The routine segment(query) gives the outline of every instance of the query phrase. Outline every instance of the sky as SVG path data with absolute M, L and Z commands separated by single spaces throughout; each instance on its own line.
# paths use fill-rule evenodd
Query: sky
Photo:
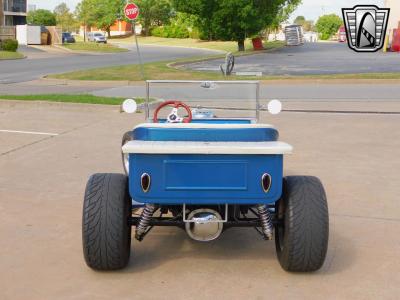
M 312 20 L 316 21 L 320 15 L 326 14 L 335 13 L 341 16 L 341 8 L 347 8 L 352 7 L 358 4 L 374 4 L 383 8 L 384 0 L 303 0 L 301 5 L 298 8 L 292 15 L 290 19 L 292 22 L 296 16 L 300 15 L 304 16 L 308 20 Z M 81 1 L 79 0 L 28 0 L 28 4 L 35 4 L 39 8 L 53 10 L 59 3 L 66 2 L 69 7 L 74 11 L 75 5 Z
M 290 19 L 292 22 L 296 16 L 302 15 L 308 20 L 312 20 L 316 21 L 320 15 L 335 13 L 340 16 L 342 15 L 341 10 L 343 8 L 351 8 L 357 5 L 363 4 L 364 5 L 373 4 L 383 8 L 384 4 L 384 0 L 330 0 L 303 0 L 302 3 L 292 15 Z

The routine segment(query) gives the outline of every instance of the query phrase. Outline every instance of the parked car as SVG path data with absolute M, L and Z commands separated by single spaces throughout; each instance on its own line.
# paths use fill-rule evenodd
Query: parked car
M 104 34 L 97 32 L 91 32 L 87 34 L 87 38 L 89 42 L 103 43 L 105 44 L 107 43 L 107 39 Z
M 185 231 L 191 239 L 201 242 L 213 241 L 230 228 L 249 228 L 265 240 L 275 240 L 278 260 L 284 270 L 296 272 L 309 272 L 318 270 L 324 263 L 328 246 L 329 224 L 327 199 L 321 180 L 312 176 L 284 176 L 283 156 L 292 152 L 292 146 L 279 140 L 279 131 L 271 125 L 258 123 L 261 110 L 267 110 L 272 114 L 279 114 L 283 105 L 277 100 L 271 100 L 267 106 L 259 104 L 259 81 L 222 81 L 208 82 L 186 81 L 146 81 L 147 100 L 143 107 L 146 122 L 128 131 L 122 138 L 122 163 L 126 174 L 104 173 L 94 174 L 89 178 L 84 197 L 82 230 L 84 258 L 88 266 L 96 270 L 114 270 L 123 268 L 128 264 L 131 253 L 131 226 L 135 227 L 134 239 L 142 242 L 155 226 L 174 226 Z M 134 113 L 138 107 L 134 99 L 127 99 L 121 107 L 126 113 Z M 235 247 L 249 248 L 240 244 L 244 240 L 242 236 Z M 93 144 L 93 151 L 101 151 L 97 146 Z
M 70 34 L 72 33 L 67 32 L 63 32 L 62 35 L 62 43 L 74 43 L 76 42 L 75 38 Z

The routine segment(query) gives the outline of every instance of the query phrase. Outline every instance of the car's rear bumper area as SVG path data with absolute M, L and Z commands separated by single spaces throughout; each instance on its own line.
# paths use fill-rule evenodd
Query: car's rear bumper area
M 186 142 L 182 141 L 145 141 L 136 140 L 126 143 L 122 148 L 122 152 L 126 154 L 205 154 L 224 154 L 231 155 L 242 154 L 255 155 L 288 154 L 292 152 L 292 146 L 286 143 L 277 141 L 273 142 L 210 142 L 190 141 Z
M 194 204 L 198 205 L 209 204 L 261 204 L 273 203 L 281 197 L 283 172 L 283 154 L 258 155 L 238 154 L 234 155 L 230 154 L 130 154 L 130 160 L 129 187 L 132 198 L 139 203 L 168 204 Z M 147 176 L 148 190 L 143 184 L 143 176 Z M 268 181 L 266 186 L 263 186 L 263 179 L 266 175 Z

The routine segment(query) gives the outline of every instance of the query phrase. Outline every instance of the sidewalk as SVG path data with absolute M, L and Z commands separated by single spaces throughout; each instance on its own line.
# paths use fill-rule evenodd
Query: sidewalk
M 384 101 L 393 102 L 400 102 L 400 80 L 293 80 L 287 80 L 277 81 L 261 81 L 260 99 L 278 99 L 286 102 L 288 101 L 313 102 L 318 101 L 333 102 L 345 102 L 349 101 L 364 102 L 380 102 Z M 30 94 L 49 94 L 53 93 L 64 94 L 89 93 L 99 96 L 114 97 L 143 97 L 146 95 L 145 84 L 143 81 L 138 82 L 122 81 L 77 81 L 50 79 L 41 79 L 23 83 L 5 84 L 0 85 L 1 90 L 0 94 L 6 95 L 11 94 L 21 95 Z M 163 90 L 158 88 L 156 92 L 162 96 Z
M 19 51 L 25 55 L 29 59 L 41 59 L 51 57 L 53 57 L 71 55 L 70 51 L 65 51 L 61 48 L 56 47 L 52 46 L 32 45 L 28 45 L 30 46 L 22 46 Z

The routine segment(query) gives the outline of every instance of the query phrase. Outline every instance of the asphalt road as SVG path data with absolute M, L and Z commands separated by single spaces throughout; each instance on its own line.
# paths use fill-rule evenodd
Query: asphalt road
M 256 55 L 237 57 L 234 71 L 242 71 L 263 72 L 264 75 L 313 75 L 353 73 L 390 72 L 400 72 L 400 55 L 397 53 L 385 53 L 381 52 L 373 53 L 357 53 L 349 49 L 347 44 L 333 43 L 307 43 L 302 46 L 296 47 L 287 47 L 266 53 L 261 53 Z M 211 70 L 220 72 L 219 66 L 225 62 L 220 59 L 190 64 L 186 65 L 186 68 L 196 70 Z
M 327 83 L 300 81 L 273 81 L 262 83 L 260 90 L 260 99 L 277 99 L 285 101 L 333 101 L 400 101 L 400 85 L 398 80 L 380 82 L 376 81 L 353 82 L 345 81 Z M 76 94 L 89 93 L 100 96 L 125 97 L 125 98 L 136 97 L 143 97 L 146 95 L 144 83 L 136 83 L 129 85 L 123 82 L 95 82 L 51 80 L 35 80 L 37 81 L 8 84 L 0 84 L 0 94 L 50 94 L 57 93 Z M 192 98 L 191 89 L 186 89 L 182 86 L 178 87 L 181 92 L 178 96 L 175 89 L 165 87 L 152 89 L 152 96 L 157 96 L 166 99 L 169 95 L 173 98 L 178 98 L 183 100 Z M 235 89 L 220 94 L 221 98 L 230 98 L 245 93 L 243 98 L 255 97 L 254 92 L 249 92 Z M 194 96 L 199 96 L 199 89 Z
M 309 82 L 291 83 L 287 81 L 285 82 L 268 82 L 261 84 L 260 95 L 260 99 L 300 100 L 304 101 L 339 100 L 378 101 L 387 100 L 400 101 L 400 86 L 399 81 L 383 83 L 354 83 L 348 84 L 344 82 L 340 83 L 323 83 Z M 209 91 L 196 89 L 194 94 L 192 88 L 186 88 L 181 85 L 179 90 L 181 97 L 178 96 L 177 90 L 174 86 L 168 87 L 159 87 L 155 86 L 151 90 L 151 96 L 168 99 L 168 95 L 175 99 L 177 97 L 183 101 L 197 97 L 207 97 Z M 133 86 L 122 86 L 93 91 L 92 93 L 99 96 L 106 96 L 110 97 L 114 96 L 121 97 L 144 97 L 146 93 L 144 85 L 135 85 Z M 255 91 L 247 90 L 243 90 L 241 85 L 236 86 L 229 85 L 230 89 L 224 89 L 220 94 L 218 99 L 230 99 L 235 97 L 243 99 L 255 98 Z
M 278 116 L 262 114 L 262 121 L 274 124 L 279 128 L 281 139 L 294 145 L 294 154 L 285 157 L 285 174 L 314 175 L 320 177 L 327 191 L 330 217 L 330 237 L 327 259 L 321 270 L 313 274 L 292 274 L 283 271 L 276 259 L 274 241 L 266 242 L 252 229 L 241 228 L 228 230 L 216 241 L 209 243 L 192 242 L 183 230 L 172 228 L 154 228 L 143 242 L 132 241 L 131 262 L 125 270 L 113 272 L 94 272 L 85 265 L 81 245 L 81 218 L 83 193 L 88 176 L 96 172 L 122 172 L 120 153 L 120 141 L 122 133 L 143 121 L 143 114 L 129 115 L 119 113 L 116 107 L 36 103 L 0 102 L 0 130 L 37 131 L 44 135 L 0 131 L 0 300 L 29 299 L 33 300 L 60 299 L 261 299 L 398 299 L 400 291 L 400 246 L 398 235 L 400 231 L 399 179 L 400 115 L 354 114 L 285 113 Z M 363 110 L 367 104 L 356 102 L 331 102 L 331 108 Z M 379 104 L 369 103 L 371 109 L 400 110 L 399 101 Z M 292 102 L 288 108 L 307 105 L 310 109 L 328 105 L 316 102 Z
M 138 63 L 138 56 L 135 48 L 132 45 L 131 51 L 123 53 L 101 54 L 81 54 L 53 52 L 47 55 L 43 52 L 40 56 L 40 51 L 29 48 L 22 51 L 28 55 L 28 59 L 0 61 L 0 93 L 2 83 L 13 83 L 30 81 L 44 76 L 50 74 L 60 73 L 101 67 L 114 66 Z M 141 51 L 143 62 L 150 62 L 172 60 L 179 58 L 198 56 L 203 56 L 217 53 L 214 51 L 210 50 L 175 47 L 141 46 Z M 34 57 L 29 60 L 29 56 Z

